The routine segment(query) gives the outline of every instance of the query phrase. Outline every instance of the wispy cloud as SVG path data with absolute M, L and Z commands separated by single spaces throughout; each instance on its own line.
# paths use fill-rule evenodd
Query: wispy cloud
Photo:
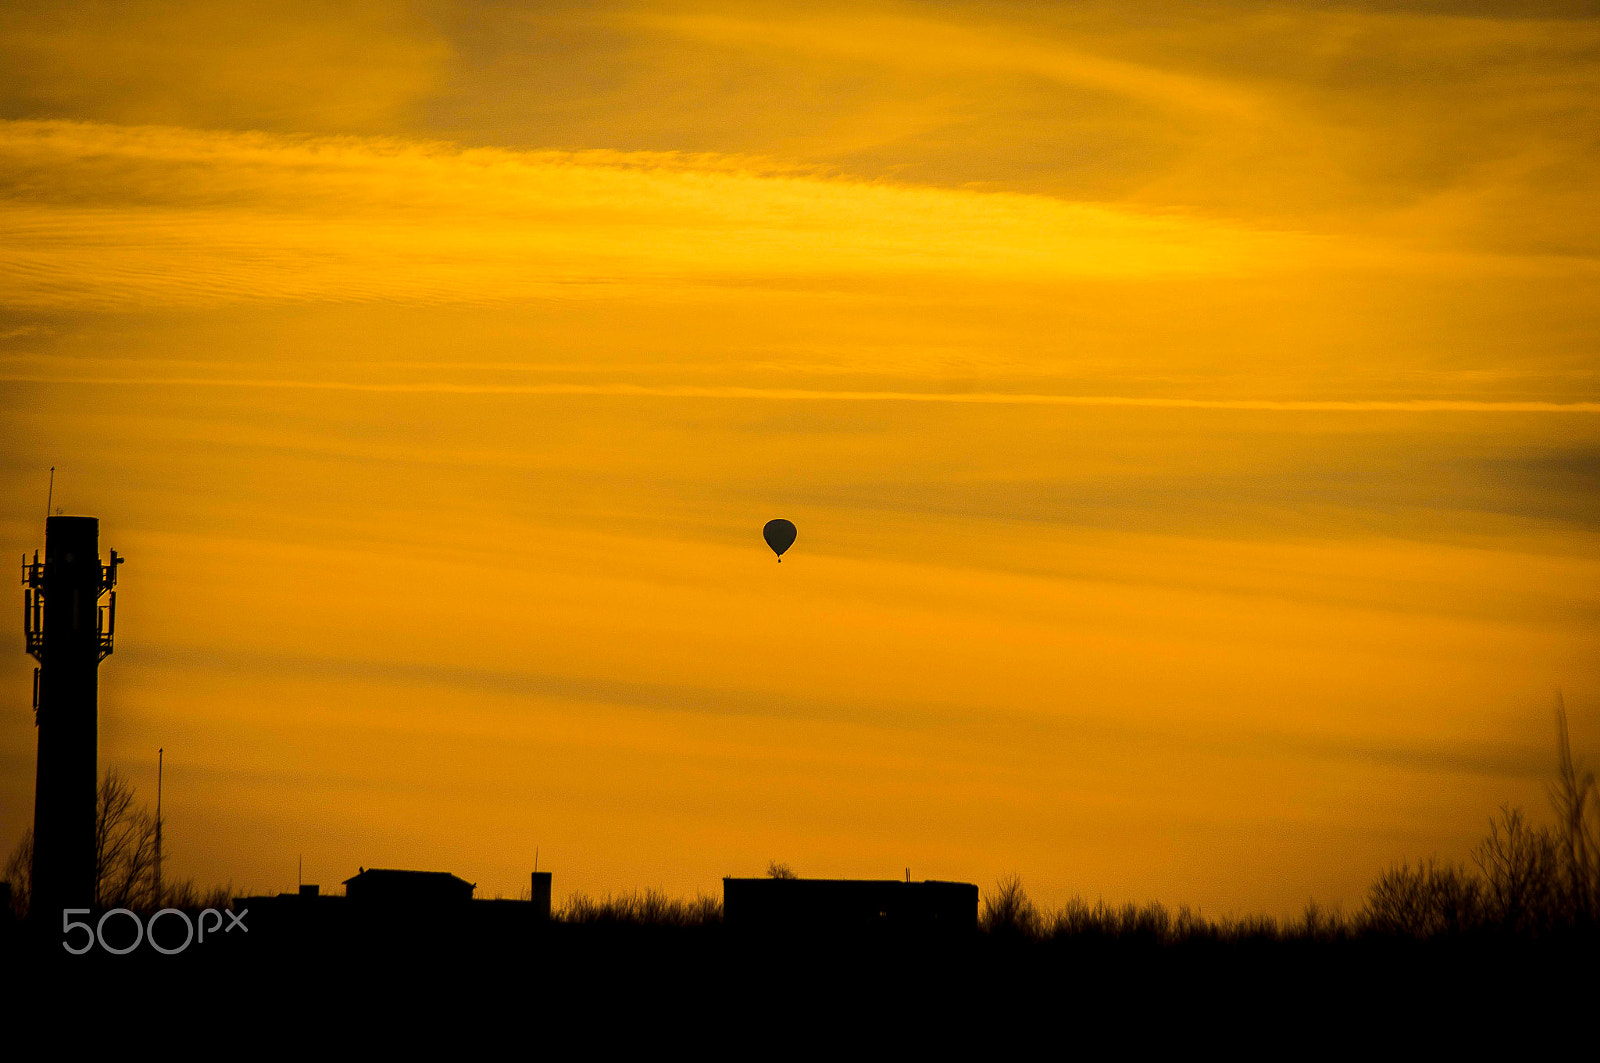
M 315 141 L 157 129 L 128 129 L 52 123 L 9 123 L 0 128 L 0 184 L 10 193 L 0 208 L 7 235 L 0 247 L 0 290 L 11 305 L 50 307 L 173 304 L 268 299 L 491 301 L 552 295 L 592 285 L 781 284 L 787 279 L 969 277 L 989 281 L 1250 271 L 1307 254 L 1310 238 L 1243 229 L 1176 215 L 1148 214 L 1034 196 L 915 188 L 704 167 L 695 159 L 454 149 L 389 141 Z
M 1268 99 L 1226 81 L 1096 54 L 1002 23 L 965 23 L 868 8 L 847 15 L 829 11 L 766 13 L 759 17 L 722 12 L 635 12 L 624 17 L 631 24 L 727 46 L 818 54 L 896 67 L 945 72 L 994 72 L 1043 78 L 1069 85 L 1123 95 L 1171 112 L 1195 112 L 1260 121 L 1275 109 Z
M 176 645 L 164 645 L 127 654 L 134 666 L 160 671 L 213 672 L 251 677 L 306 678 L 367 687 L 411 687 L 418 684 L 564 704 L 571 710 L 603 705 L 698 716 L 839 724 L 888 731 L 940 731 L 985 744 L 1023 740 L 1052 743 L 1067 741 L 1087 748 L 1130 747 L 1220 758 L 1295 755 L 1313 759 L 1367 763 L 1425 772 L 1538 779 L 1547 771 L 1543 748 L 1455 738 L 1431 742 L 1375 741 L 1237 725 L 1203 728 L 1203 733 L 1173 722 L 1164 728 L 1147 721 L 1041 711 L 998 713 L 952 703 L 781 694 L 759 689 L 735 689 L 528 671 L 504 671 L 413 661 L 280 655 Z
M 307 0 L 209 0 L 201 4 L 124 0 L 110 4 L 86 0 L 14 0 L 0 10 L 0 67 L 8 72 L 0 88 L 0 117 L 69 117 L 133 123 L 155 122 L 209 127 L 336 131 L 389 126 L 441 82 L 451 48 L 431 22 L 408 5 L 390 0 L 348 0 L 334 5 Z
M 0 374 L 0 382 L 118 387 L 133 386 L 344 391 L 379 393 L 461 395 L 590 396 L 824 402 L 944 403 L 994 405 L 1117 407 L 1187 410 L 1307 412 L 1486 413 L 1600 413 L 1600 402 L 1496 401 L 1429 399 L 1397 400 L 1301 400 L 1189 398 L 984 392 L 861 391 L 728 386 L 548 383 L 544 384 L 344 381 L 325 379 L 235 379 L 216 377 L 89 377 Z

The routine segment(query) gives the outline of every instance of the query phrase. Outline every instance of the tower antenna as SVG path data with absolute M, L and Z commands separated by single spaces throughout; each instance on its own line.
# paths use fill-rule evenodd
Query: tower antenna
M 49 486 L 47 497 L 46 518 L 50 517 L 53 506 L 53 486 L 55 470 L 54 466 L 50 467 Z

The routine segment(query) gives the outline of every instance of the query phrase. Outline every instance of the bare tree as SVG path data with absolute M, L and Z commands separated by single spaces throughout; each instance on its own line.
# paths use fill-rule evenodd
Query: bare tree
M 1370 888 L 1362 918 L 1364 927 L 1381 934 L 1421 938 L 1458 934 L 1474 929 L 1482 923 L 1484 907 L 1483 883 L 1466 870 L 1451 864 L 1439 864 L 1430 859 L 1413 866 L 1403 863 L 1384 872 Z
M 998 880 L 994 891 L 985 897 L 980 924 L 988 934 L 1002 937 L 1031 939 L 1039 936 L 1042 928 L 1040 913 L 1026 893 L 1019 875 L 1012 873 Z
M 136 803 L 134 786 L 116 771 L 108 770 L 103 778 L 97 799 L 96 842 L 96 904 L 105 908 L 131 908 L 148 906 L 154 899 L 154 878 L 156 821 L 148 809 Z
M 4 880 L 10 887 L 10 896 L 13 916 L 18 919 L 25 917 L 29 909 L 31 897 L 33 848 L 33 831 L 28 828 L 8 859 L 4 869 Z
M 1554 827 L 1532 825 L 1520 809 L 1504 806 L 1491 820 L 1489 834 L 1472 853 L 1479 874 L 1430 861 L 1413 868 L 1403 864 L 1384 873 L 1371 888 L 1360 922 L 1366 928 L 1382 933 L 1427 937 L 1479 928 L 1530 936 L 1593 927 L 1600 914 L 1600 797 L 1594 775 L 1573 758 L 1564 705 L 1558 693 L 1556 705 L 1558 772 L 1548 792 L 1558 820 Z
M 1555 835 L 1546 827 L 1535 828 L 1526 821 L 1521 810 L 1503 806 L 1499 815 L 1490 821 L 1490 835 L 1474 850 L 1473 858 L 1483 875 L 1490 918 L 1506 930 L 1525 933 L 1539 933 L 1561 920 L 1560 855 Z
M 155 816 L 144 806 L 137 803 L 134 785 L 113 769 L 106 771 L 97 793 L 95 833 L 95 903 L 102 908 L 144 908 L 156 901 L 154 886 Z M 11 884 L 13 909 L 20 915 L 26 913 L 31 895 L 33 851 L 33 835 L 31 829 L 26 832 L 6 863 L 3 879 Z
M 798 877 L 791 867 L 785 863 L 769 861 L 767 876 L 773 879 L 794 879 Z

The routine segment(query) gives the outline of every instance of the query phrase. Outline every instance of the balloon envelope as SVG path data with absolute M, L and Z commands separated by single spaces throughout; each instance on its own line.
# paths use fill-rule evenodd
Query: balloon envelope
M 795 525 L 786 519 L 775 519 L 768 522 L 763 529 L 763 536 L 768 545 L 779 557 L 792 545 L 796 538 L 797 532 Z

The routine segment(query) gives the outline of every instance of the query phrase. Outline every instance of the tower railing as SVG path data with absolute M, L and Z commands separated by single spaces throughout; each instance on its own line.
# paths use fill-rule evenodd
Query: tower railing
M 47 591 L 47 565 L 40 561 L 36 550 L 31 563 L 24 554 L 22 565 L 22 582 L 27 588 L 24 599 L 24 631 L 26 652 L 42 663 L 45 642 L 44 623 L 44 602 Z M 97 663 L 113 653 L 116 606 L 115 588 L 118 567 L 126 561 L 113 550 L 110 554 L 110 563 L 101 566 L 97 597 L 109 596 L 106 604 L 97 608 Z
M 44 645 L 43 617 L 44 605 L 45 565 L 39 561 L 37 551 L 31 564 L 24 554 L 22 581 L 27 588 L 24 598 L 24 628 L 26 652 L 41 662 Z

